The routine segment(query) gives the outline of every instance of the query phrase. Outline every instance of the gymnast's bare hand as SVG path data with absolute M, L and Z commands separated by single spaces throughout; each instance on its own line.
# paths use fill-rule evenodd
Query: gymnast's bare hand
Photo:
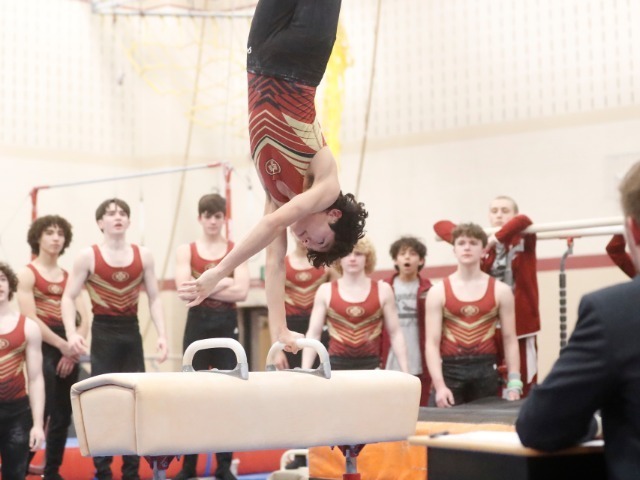
M 209 296 L 215 289 L 217 285 L 222 279 L 218 277 L 215 267 L 211 269 L 207 270 L 197 279 L 185 282 L 182 285 L 178 290 L 178 297 L 187 302 L 187 307 L 195 306 L 199 304 Z
M 512 401 L 519 400 L 521 397 L 520 392 L 517 388 L 514 388 L 510 389 L 506 389 L 505 393 L 505 397 L 508 401 Z
M 60 347 L 59 348 L 59 349 L 63 356 L 72 357 L 77 356 L 77 355 L 74 351 L 74 350 L 68 342 L 64 341 Z
M 279 351 L 276 355 L 274 360 L 274 364 L 278 370 L 290 369 L 286 355 L 281 351 Z
M 82 355 L 88 353 L 88 348 L 85 340 L 83 336 L 78 333 L 72 333 L 67 341 L 68 344 L 73 354 L 78 355 Z
M 303 334 L 291 331 L 285 327 L 283 328 L 278 336 L 278 341 L 285 344 L 284 351 L 290 352 L 294 354 L 298 352 L 300 349 L 296 344 L 296 340 L 299 339 L 304 338 Z
M 44 432 L 42 427 L 34 426 L 30 429 L 29 441 L 29 445 L 30 451 L 35 452 L 40 449 L 44 441 L 45 437 Z
M 61 378 L 66 378 L 73 370 L 78 361 L 78 357 L 68 357 L 63 355 L 58 362 L 56 368 L 56 374 Z
M 436 403 L 437 407 L 442 408 L 449 408 L 455 405 L 454 397 L 450 389 L 446 387 L 435 391 L 436 399 Z
M 488 238 L 486 247 L 484 249 L 484 253 L 485 255 L 489 253 L 499 242 L 495 234 L 491 234 Z
M 168 354 L 168 350 L 167 341 L 165 337 L 159 337 L 157 341 L 158 363 L 163 363 L 167 358 Z
M 214 298 L 218 293 L 234 285 L 234 280 L 230 277 L 226 277 L 219 281 L 213 290 L 209 295 L 210 298 Z M 190 302 L 196 298 L 196 294 L 181 294 L 179 289 L 179 297 L 184 301 Z

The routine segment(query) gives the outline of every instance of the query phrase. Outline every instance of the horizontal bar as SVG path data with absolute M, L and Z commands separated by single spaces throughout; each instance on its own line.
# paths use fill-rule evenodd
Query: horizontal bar
M 623 217 L 619 216 L 620 217 L 613 217 L 565 221 L 533 224 L 523 231 L 526 233 L 536 233 L 562 230 L 588 228 L 610 226 L 618 226 L 623 224 Z M 489 234 L 494 233 L 500 230 L 501 227 L 491 227 L 484 230 Z
M 522 233 L 536 233 L 539 239 L 543 239 L 575 237 L 604 235 L 611 234 L 604 230 L 603 233 L 596 233 L 597 231 L 590 234 L 580 234 L 576 231 L 583 229 L 591 229 L 604 227 L 608 227 L 617 233 L 622 233 L 624 219 L 621 217 L 613 217 L 566 221 L 534 224 L 525 229 Z M 488 236 L 500 230 L 503 227 L 489 227 L 484 229 Z M 443 241 L 440 237 L 436 235 L 436 241 Z M 562 232 L 562 236 L 558 237 L 557 232 Z M 569 230 L 572 234 L 564 234 Z M 548 233 L 551 235 L 540 235 L 543 233 Z
M 543 232 L 539 233 L 536 235 L 539 240 L 558 239 L 574 238 L 598 236 L 608 236 L 618 234 L 622 234 L 624 230 L 624 226 L 618 225 L 620 226 L 607 226 L 587 228 L 577 229 L 571 229 Z
M 118 176 L 97 178 L 85 180 L 48 185 L 36 186 L 32 190 L 50 189 L 63 187 L 84 185 L 111 181 L 129 179 L 167 174 L 171 173 L 217 167 L 227 165 L 229 164 L 225 162 L 215 162 L 217 163 L 205 164 L 201 164 L 184 167 L 174 167 L 162 169 L 144 171 L 131 174 L 126 174 Z

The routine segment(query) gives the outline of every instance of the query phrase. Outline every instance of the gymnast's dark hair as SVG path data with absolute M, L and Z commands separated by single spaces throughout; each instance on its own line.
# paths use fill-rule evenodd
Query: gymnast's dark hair
M 72 228 L 70 223 L 64 218 L 58 215 L 47 215 L 37 218 L 31 225 L 27 234 L 27 241 L 31 248 L 32 254 L 37 255 L 39 254 L 40 246 L 40 240 L 43 232 L 52 226 L 57 226 L 62 230 L 64 237 L 64 245 L 59 254 L 62 255 L 71 242 L 72 238 Z
M 392 259 L 396 260 L 399 254 L 407 249 L 411 249 L 418 255 L 421 260 L 425 260 L 427 253 L 427 248 L 425 244 L 417 238 L 412 236 L 402 236 L 391 244 L 389 252 Z M 424 262 L 418 266 L 418 272 L 422 269 L 424 265 Z M 398 265 L 394 265 L 395 269 L 399 271 Z
M 198 214 L 201 215 L 205 214 L 214 215 L 220 212 L 226 215 L 226 200 L 220 195 L 216 193 L 212 194 L 207 194 L 201 197 L 198 204 Z
M 11 267 L 6 263 L 0 261 L 0 271 L 4 274 L 7 279 L 9 287 L 8 299 L 11 300 L 13 297 L 14 293 L 16 293 L 18 284 L 18 280 L 17 276 Z
M 330 227 L 335 233 L 334 243 L 328 251 L 322 252 L 311 250 L 307 251 L 307 256 L 310 262 L 317 268 L 323 265 L 330 266 L 333 262 L 350 254 L 358 241 L 364 236 L 365 221 L 368 216 L 368 212 L 366 211 L 362 202 L 357 202 L 353 194 L 343 194 L 341 191 L 338 198 L 327 210 L 337 209 L 341 211 L 342 215 L 336 223 L 330 225 Z
M 96 210 L 95 215 L 96 223 L 103 218 L 111 204 L 114 204 L 122 209 L 126 213 L 127 217 L 130 217 L 130 213 L 131 211 L 129 206 L 124 200 L 117 198 L 111 198 L 104 201 L 100 204 Z

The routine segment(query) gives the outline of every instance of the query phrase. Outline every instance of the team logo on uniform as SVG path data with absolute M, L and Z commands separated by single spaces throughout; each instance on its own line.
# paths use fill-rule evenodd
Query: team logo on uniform
M 269 159 L 265 164 L 265 168 L 266 172 L 270 175 L 275 175 L 281 173 L 281 168 L 279 164 L 273 159 Z
M 60 285 L 54 284 L 49 284 L 48 288 L 47 289 L 49 293 L 54 295 L 58 295 L 62 294 L 63 290 L 63 289 Z
M 365 312 L 364 308 L 360 306 L 350 306 L 346 309 L 346 313 L 350 316 L 354 317 L 358 317 L 362 316 Z
M 117 282 L 123 282 L 128 280 L 129 278 L 129 274 L 125 271 L 117 271 L 112 274 L 112 280 L 116 281 Z
M 478 314 L 479 310 L 480 309 L 476 306 L 472 305 L 465 305 L 461 310 L 461 314 L 467 317 L 473 316 Z
M 205 265 L 204 269 L 205 271 L 209 269 L 214 268 L 217 264 L 216 262 L 212 262 Z
M 0 339 L 0 349 L 5 349 L 9 347 L 10 345 L 9 341 L 5 339 L 1 338 Z
M 297 273 L 296 273 L 295 277 L 297 281 L 303 282 L 307 281 L 311 279 L 311 274 L 308 272 L 299 272 Z

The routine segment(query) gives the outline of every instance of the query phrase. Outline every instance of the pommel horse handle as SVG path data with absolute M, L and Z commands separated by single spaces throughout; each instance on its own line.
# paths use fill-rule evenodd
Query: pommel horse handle
M 192 365 L 193 359 L 197 351 L 212 348 L 228 348 L 234 351 L 236 355 L 237 363 L 236 367 L 232 370 L 217 370 L 219 369 L 206 370 L 215 373 L 225 374 L 240 378 L 244 380 L 248 380 L 248 364 L 245 350 L 239 342 L 230 338 L 211 338 L 196 341 L 190 344 L 183 355 L 182 372 L 196 372 Z
M 319 376 L 327 379 L 331 379 L 331 369 L 329 355 L 323 344 L 319 340 L 302 338 L 296 340 L 296 345 L 302 349 L 303 348 L 307 347 L 315 349 L 319 356 L 320 360 L 320 364 L 317 369 L 302 369 L 298 368 L 287 370 L 288 371 L 306 373 Z M 284 349 L 285 344 L 281 342 L 275 342 L 271 347 L 267 355 L 266 364 L 266 371 L 276 371 L 277 369 L 274 363 L 275 355 Z

